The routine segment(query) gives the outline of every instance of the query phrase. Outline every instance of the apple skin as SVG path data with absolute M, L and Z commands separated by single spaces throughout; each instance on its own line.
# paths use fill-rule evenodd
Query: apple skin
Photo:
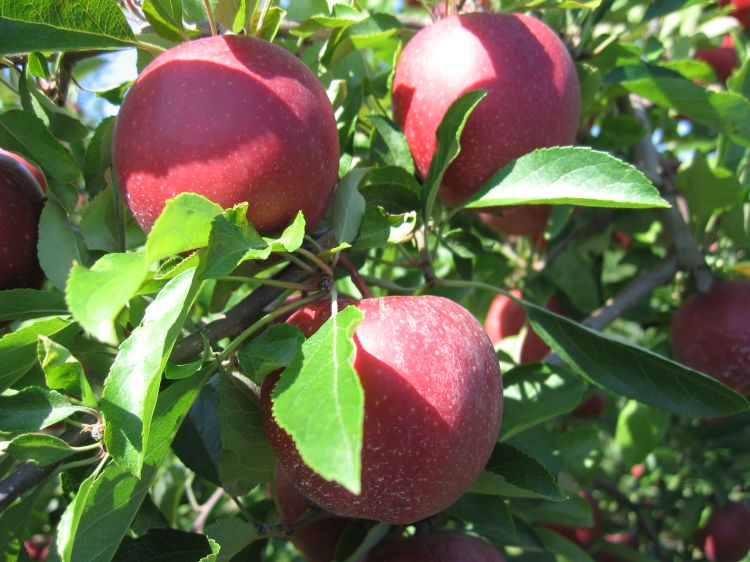
M 39 288 L 44 280 L 37 256 L 38 227 L 43 205 L 43 191 L 39 183 L 31 172 L 17 155 L 0 154 L 0 291 L 19 288 Z
M 582 401 L 571 413 L 571 416 L 591 418 L 598 417 L 602 415 L 606 407 L 606 397 L 602 391 L 595 391 Z
M 530 237 L 540 249 L 544 249 L 544 235 L 553 207 L 549 205 L 525 205 L 521 206 L 491 207 L 492 212 L 486 211 L 479 213 L 480 220 L 490 228 L 503 234 Z
M 725 6 L 731 3 L 735 6 L 732 14 L 742 25 L 744 27 L 750 26 L 750 0 L 718 0 L 718 6 Z
M 448 299 L 432 296 L 394 296 L 339 303 L 340 307 L 355 306 L 365 313 L 355 332 L 356 351 L 354 364 L 365 393 L 365 413 L 362 457 L 361 494 L 357 496 L 314 473 L 301 459 L 290 436 L 276 424 L 272 414 L 271 392 L 280 375 L 268 376 L 262 385 L 261 398 L 265 429 L 277 459 L 298 490 L 324 509 L 339 516 L 372 519 L 393 524 L 406 524 L 426 518 L 447 508 L 465 492 L 482 471 L 497 441 L 502 415 L 502 382 L 495 352 L 480 324 L 466 309 Z M 296 312 L 288 321 L 309 337 L 330 317 L 330 301 L 310 304 Z
M 493 547 L 479 538 L 455 532 L 437 532 L 437 533 L 417 535 L 404 539 L 385 540 L 368 553 L 363 562 L 505 562 L 505 558 L 498 553 Z
M 735 49 L 733 39 L 731 35 L 725 35 L 723 39 L 720 47 L 705 47 L 696 49 L 695 54 L 695 58 L 703 61 L 711 66 L 717 78 L 721 83 L 725 83 L 727 79 L 739 65 L 737 53 Z
M 750 550 L 750 508 L 740 503 L 731 503 L 714 511 L 705 527 L 696 532 L 696 541 L 703 551 L 707 559 L 713 562 L 737 562 L 743 559 Z
M 113 162 L 117 179 L 134 217 L 144 230 L 149 230 L 169 199 L 183 192 L 198 193 L 226 208 L 245 201 L 249 202 L 248 218 L 260 233 L 267 233 L 284 228 L 302 209 L 310 231 L 318 223 L 333 193 L 338 175 L 339 145 L 333 109 L 322 86 L 312 72 L 298 59 L 283 48 L 253 37 L 216 36 L 183 43 L 160 55 L 142 72 L 127 95 L 117 118 L 113 139 Z
M 39 184 L 43 192 L 46 192 L 47 188 L 46 180 L 44 174 L 34 165 L 20 155 L 0 148 L 0 156 L 8 156 L 21 164 L 31 173 Z
M 602 514 L 598 505 L 592 496 L 587 492 L 582 491 L 579 495 L 590 504 L 593 522 L 593 527 L 581 527 L 579 528 L 556 524 L 547 525 L 548 528 L 558 533 L 579 546 L 584 549 L 590 548 L 600 537 L 602 533 Z
M 336 546 L 348 523 L 347 519 L 333 516 L 318 519 L 301 527 L 291 534 L 290 539 L 308 562 L 330 562 L 334 560 Z M 280 511 L 279 515 L 280 523 L 284 525 L 293 524 L 304 516 L 312 505 L 310 501 L 296 490 L 281 468 L 277 465 L 274 477 L 273 493 L 278 501 Z
M 705 295 L 696 294 L 685 300 L 674 315 L 671 330 L 672 349 L 675 359 L 687 366 L 710 375 L 743 395 L 750 393 L 750 303 L 750 279 L 738 279 L 716 283 Z
M 437 128 L 448 108 L 461 95 L 472 90 L 485 89 L 488 93 L 475 109 L 466 124 L 461 137 L 461 152 L 446 171 L 439 194 L 443 202 L 454 207 L 475 192 L 499 169 L 514 159 L 542 147 L 572 144 L 576 137 L 580 111 L 580 90 L 576 70 L 565 46 L 552 29 L 539 20 L 523 14 L 472 13 L 444 18 L 417 33 L 406 46 L 397 64 L 393 84 L 394 119 L 404 132 L 420 176 L 425 178 L 437 144 L 436 135 Z

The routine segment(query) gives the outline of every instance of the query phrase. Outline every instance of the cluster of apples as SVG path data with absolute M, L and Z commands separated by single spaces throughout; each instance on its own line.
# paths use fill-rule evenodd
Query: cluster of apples
M 713 70 L 717 78 L 721 83 L 725 83 L 734 70 L 739 66 L 739 61 L 732 36 L 727 34 L 722 39 L 720 46 L 716 47 L 701 47 L 695 50 L 695 58 L 706 62 Z M 732 8 L 731 15 L 735 17 L 743 28 L 747 28 L 750 24 L 750 1 L 746 0 L 718 0 L 718 5 L 722 7 L 732 4 Z

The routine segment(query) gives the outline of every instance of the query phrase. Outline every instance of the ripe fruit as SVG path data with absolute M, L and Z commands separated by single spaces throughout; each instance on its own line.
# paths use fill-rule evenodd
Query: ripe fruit
M 10 157 L 24 166 L 34 177 L 39 184 L 43 192 L 46 192 L 47 188 L 46 180 L 44 174 L 35 166 L 23 157 L 15 153 L 7 151 L 1 148 L 0 149 L 0 156 L 4 155 Z
M 331 562 L 335 557 L 336 546 L 348 523 L 347 519 L 329 516 L 304 525 L 291 534 L 290 539 L 308 562 Z M 297 491 L 279 466 L 277 465 L 274 478 L 274 494 L 277 498 L 280 510 L 280 523 L 287 525 L 292 525 L 306 515 L 310 509 L 311 503 L 308 499 Z
M 537 246 L 543 249 L 544 233 L 548 223 L 552 208 L 550 205 L 527 205 L 525 206 L 512 206 L 493 208 L 493 212 L 480 212 L 479 216 L 481 221 L 494 230 L 508 235 L 527 236 L 536 242 Z
M 448 169 L 441 184 L 440 197 L 446 204 L 455 206 L 472 194 L 500 168 L 512 160 L 541 147 L 572 144 L 575 140 L 580 110 L 580 89 L 574 65 L 564 45 L 552 29 L 537 19 L 521 14 L 474 13 L 445 18 L 417 33 L 406 46 L 397 65 L 393 85 L 394 120 L 404 131 L 420 175 L 425 178 L 436 147 L 436 130 L 449 106 L 461 95 L 471 90 L 484 89 L 489 92 L 475 109 L 465 126 L 461 139 L 462 152 Z
M 733 503 L 714 510 L 714 511 L 705 527 L 696 532 L 696 541 L 705 554 L 706 558 L 712 562 L 739 562 L 750 550 L 750 509 L 745 505 L 738 503 Z
M 365 414 L 362 459 L 361 494 L 357 497 L 335 483 L 324 480 L 303 463 L 289 435 L 278 426 L 272 416 L 270 394 L 279 375 L 266 378 L 262 387 L 262 405 L 266 430 L 277 458 L 297 489 L 323 508 L 337 515 L 378 520 L 394 524 L 410 523 L 442 511 L 462 495 L 481 472 L 492 451 L 499 433 L 502 410 L 502 383 L 495 353 L 481 326 L 467 310 L 450 300 L 435 296 L 401 297 L 395 296 L 343 303 L 339 306 L 356 306 L 366 314 L 355 332 L 356 354 L 354 364 L 365 392 Z M 288 321 L 309 337 L 330 317 L 330 302 L 320 302 L 301 308 Z
M 725 6 L 731 3 L 735 6 L 731 14 L 745 27 L 750 26 L 750 0 L 719 0 L 718 2 L 719 6 Z
M 386 540 L 369 552 L 364 562 L 505 562 L 505 558 L 498 553 L 492 546 L 478 538 L 454 532 L 437 532 L 439 533 L 417 535 L 404 539 Z
M 42 283 L 44 278 L 37 259 L 38 226 L 43 205 L 43 190 L 30 169 L 26 165 L 32 166 L 16 155 L 9 155 L 4 152 L 0 155 L 0 291 L 18 288 L 38 288 Z
M 722 83 L 726 82 L 727 78 L 732 74 L 733 70 L 739 66 L 739 63 L 732 36 L 727 34 L 723 39 L 720 47 L 705 47 L 696 49 L 695 58 L 703 61 L 711 66 L 718 80 Z
M 597 417 L 603 414 L 606 407 L 606 399 L 604 393 L 598 390 L 591 394 L 578 405 L 571 413 L 571 415 L 579 417 Z
M 602 527 L 602 514 L 598 505 L 592 496 L 586 492 L 580 492 L 580 496 L 584 498 L 590 505 L 593 522 L 592 527 L 581 527 L 577 528 L 563 525 L 555 524 L 547 525 L 547 527 L 562 535 L 582 548 L 587 549 L 593 545 L 598 540 L 601 535 Z
M 750 393 L 750 300 L 750 279 L 739 279 L 716 283 L 705 295 L 697 294 L 690 297 L 682 304 L 673 317 L 671 332 L 673 352 L 677 361 L 711 376 L 742 394 Z
M 249 202 L 248 218 L 260 232 L 265 233 L 283 228 L 302 209 L 310 231 L 320 219 L 332 194 L 337 180 L 339 152 L 337 132 L 333 111 L 322 85 L 304 64 L 285 49 L 253 37 L 216 36 L 184 43 L 157 57 L 141 74 L 126 97 L 118 116 L 113 139 L 113 162 L 117 177 L 133 215 L 144 230 L 150 229 L 168 199 L 182 192 L 196 192 L 227 208 L 243 201 Z

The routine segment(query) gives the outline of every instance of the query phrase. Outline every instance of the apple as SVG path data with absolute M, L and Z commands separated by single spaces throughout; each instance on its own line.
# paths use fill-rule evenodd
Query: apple
M 737 562 L 743 559 L 750 550 L 750 508 L 740 503 L 731 503 L 723 507 L 715 509 L 705 527 L 696 532 L 696 541 L 705 554 L 706 558 L 712 562 Z
M 46 561 L 49 553 L 49 547 L 54 537 L 47 535 L 37 535 L 29 539 L 24 541 L 23 544 L 24 549 L 30 560 L 43 562 Z
M 247 201 L 249 205 L 248 218 L 262 234 L 286 227 L 300 209 L 304 213 L 309 231 L 317 224 L 329 202 L 337 180 L 339 153 L 337 130 L 332 107 L 321 84 L 305 64 L 285 49 L 254 37 L 214 36 L 184 43 L 160 55 L 144 69 L 126 96 L 118 116 L 113 135 L 113 163 L 118 183 L 135 218 L 144 230 L 149 230 L 169 199 L 183 192 L 195 192 L 225 207 Z
M 717 78 L 721 83 L 725 83 L 727 79 L 739 65 L 738 57 L 734 45 L 732 35 L 726 34 L 723 39 L 720 47 L 705 47 L 696 49 L 695 54 L 695 58 L 703 61 L 711 66 Z
M 340 307 L 355 306 L 365 313 L 355 332 L 356 351 L 354 365 L 366 395 L 362 458 L 361 493 L 355 496 L 337 483 L 324 480 L 303 462 L 290 436 L 278 426 L 272 415 L 271 393 L 280 375 L 268 376 L 262 385 L 261 398 L 265 429 L 277 459 L 298 490 L 324 509 L 339 516 L 371 519 L 393 524 L 412 523 L 444 510 L 463 494 L 482 471 L 497 441 L 502 415 L 502 382 L 495 352 L 482 327 L 468 311 L 451 300 L 434 296 L 393 296 L 355 301 L 340 301 Z M 297 326 L 309 338 L 330 316 L 330 302 L 317 302 L 302 308 L 289 318 L 288 323 Z
M 456 532 L 437 532 L 429 534 L 420 534 L 404 539 L 385 540 L 369 552 L 363 562 L 505 562 L 505 558 L 498 553 L 491 545 L 478 538 Z
M 606 408 L 606 398 L 603 392 L 599 390 L 596 390 L 581 402 L 571 413 L 572 416 L 581 417 L 600 417 Z
M 44 278 L 38 262 L 37 253 L 38 227 L 43 205 L 44 194 L 41 186 L 30 169 L 22 158 L 16 155 L 9 155 L 3 151 L 0 155 L 0 291 L 19 288 L 39 288 L 43 282 Z
M 336 546 L 348 523 L 347 519 L 333 516 L 323 517 L 300 527 L 290 535 L 290 539 L 308 562 L 330 562 L 334 560 Z M 282 525 L 291 525 L 303 518 L 309 511 L 312 504 L 308 499 L 297 491 L 279 466 L 277 465 L 275 473 L 273 491 L 280 509 L 279 518 Z
M 507 235 L 528 236 L 535 242 L 540 249 L 544 249 L 544 235 L 552 209 L 551 205 L 527 205 L 523 206 L 512 206 L 492 208 L 492 212 L 484 211 L 479 213 L 480 220 L 493 230 Z
M 742 394 L 750 394 L 750 298 L 750 279 L 737 279 L 715 283 L 707 293 L 692 295 L 679 307 L 672 320 L 671 338 L 674 357 L 677 361 L 711 376 Z
M 718 0 L 718 6 L 725 6 L 731 3 L 735 6 L 732 15 L 745 27 L 750 26 L 750 0 Z
M 461 137 L 461 152 L 448 168 L 442 182 L 439 194 L 442 201 L 451 206 L 457 205 L 474 193 L 498 170 L 513 160 L 538 148 L 571 144 L 575 141 L 580 113 L 580 90 L 576 70 L 565 46 L 554 31 L 541 21 L 523 14 L 472 13 L 444 18 L 418 32 L 407 44 L 397 64 L 393 82 L 393 102 L 394 120 L 404 132 L 420 177 L 425 178 L 437 145 L 436 130 L 451 104 L 464 93 L 482 88 L 488 92 L 467 121 Z M 514 212 L 513 224 L 522 225 L 528 221 L 538 222 L 542 211 L 526 205 Z
M 598 505 L 590 493 L 582 491 L 578 494 L 585 499 L 590 505 L 593 522 L 592 527 L 573 527 L 556 524 L 545 525 L 550 529 L 562 535 L 579 546 L 584 549 L 588 549 L 600 538 L 602 530 L 602 514 Z
M 46 192 L 47 188 L 46 180 L 44 174 L 34 165 L 20 155 L 0 148 L 0 156 L 8 156 L 21 164 L 31 173 L 39 184 L 43 192 Z

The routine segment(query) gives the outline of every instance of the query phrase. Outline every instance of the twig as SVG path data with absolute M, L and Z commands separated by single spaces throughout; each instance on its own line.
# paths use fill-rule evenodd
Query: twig
M 371 298 L 371 295 L 367 286 L 362 276 L 349 259 L 343 254 L 339 252 L 338 259 L 339 263 L 349 272 L 354 282 L 363 298 Z
M 209 0 L 203 0 L 205 10 L 210 27 L 212 36 L 216 36 L 218 32 L 217 26 L 214 17 L 213 13 L 210 6 Z
M 207 501 L 199 506 L 198 515 L 194 521 L 192 527 L 195 532 L 202 533 L 208 518 L 213 509 L 223 496 L 225 491 L 219 486 L 214 492 Z

